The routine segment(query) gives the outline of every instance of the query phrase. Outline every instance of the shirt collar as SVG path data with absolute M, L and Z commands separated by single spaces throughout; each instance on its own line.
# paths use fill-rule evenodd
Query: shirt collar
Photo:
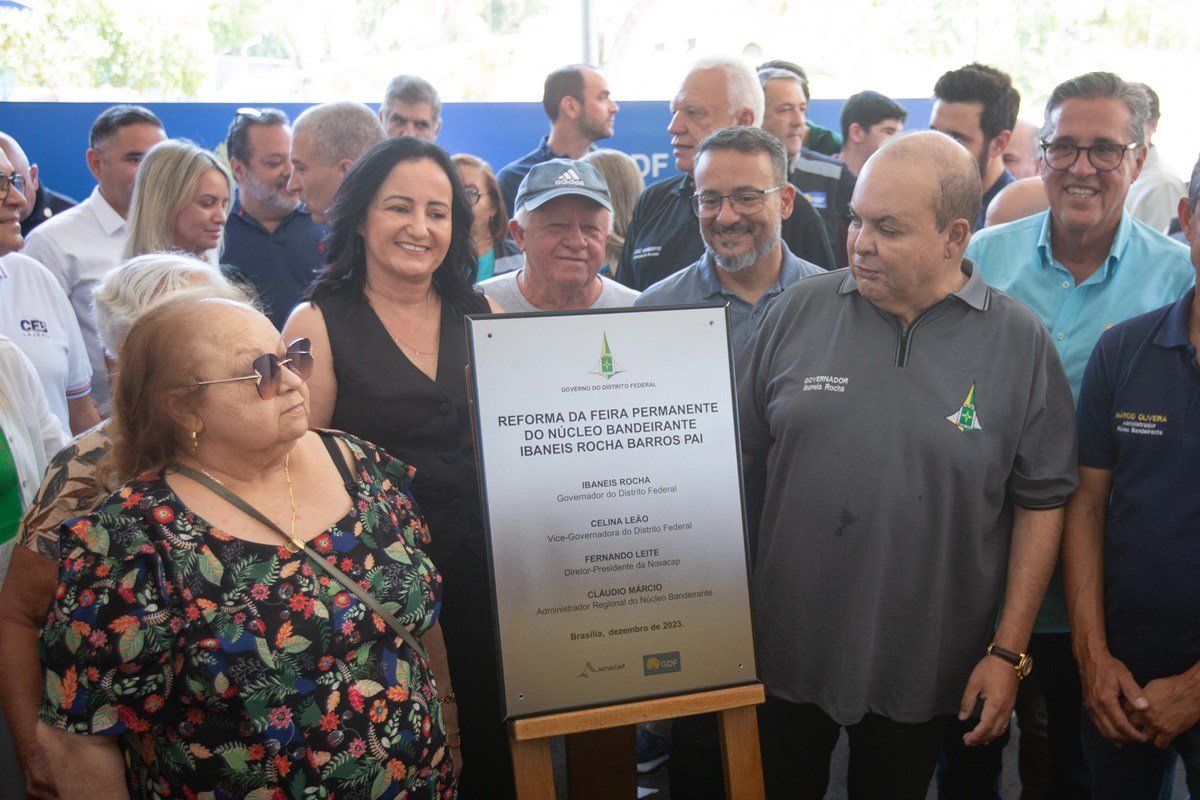
M 974 309 L 985 312 L 989 307 L 989 288 L 983 279 L 977 266 L 970 259 L 963 259 L 960 270 L 968 277 L 966 283 L 957 291 L 950 295 L 958 298 Z M 849 294 L 857 292 L 857 287 L 850 270 L 846 268 L 846 274 L 838 289 L 838 294 Z
M 123 230 L 127 222 L 115 211 L 101 193 L 97 184 L 89 198 L 89 202 L 104 234 L 111 236 Z
M 1189 334 L 1189 321 L 1197 287 L 1193 286 L 1170 309 L 1163 324 L 1153 340 L 1156 345 L 1166 348 L 1187 347 L 1191 345 Z
M 698 272 L 700 285 L 706 299 L 719 295 L 736 296 L 736 294 L 722 285 L 717 274 L 717 267 L 710 251 L 706 248 Z M 764 297 L 779 294 L 785 287 L 800 280 L 800 259 L 792 254 L 786 243 L 781 241 L 782 253 L 782 261 L 779 274 L 775 283 L 764 293 Z
M 1108 256 L 1098 272 L 1100 276 L 1099 280 L 1105 280 L 1120 262 L 1129 243 L 1132 225 L 1130 216 L 1128 212 L 1123 211 L 1116 230 Z M 1037 247 L 1042 258 L 1043 267 L 1049 266 L 1052 257 L 1051 242 L 1052 214 L 1049 209 L 1042 213 L 1042 222 L 1039 234 Z

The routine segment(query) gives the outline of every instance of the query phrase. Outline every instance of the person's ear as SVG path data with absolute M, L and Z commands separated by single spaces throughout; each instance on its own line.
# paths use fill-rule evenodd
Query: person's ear
M 86 152 L 85 158 L 89 170 L 98 183 L 101 176 L 101 155 L 98 149 L 90 148 Z
M 795 187 L 789 182 L 785 182 L 785 184 L 779 192 L 780 200 L 780 219 L 785 220 L 789 218 L 793 212 L 795 203 L 796 193 Z

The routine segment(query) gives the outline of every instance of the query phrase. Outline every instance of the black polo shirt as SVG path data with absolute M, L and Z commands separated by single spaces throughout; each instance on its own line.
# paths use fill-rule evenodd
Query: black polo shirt
M 837 159 L 803 147 L 794 162 L 788 179 L 812 205 L 823 220 L 838 266 L 848 266 L 846 247 L 846 237 L 850 212 L 849 206 L 856 183 L 856 178 L 846 165 Z
M 273 232 L 269 232 L 242 208 L 239 197 L 235 202 L 226 225 L 222 264 L 235 280 L 241 280 L 254 288 L 266 314 L 277 328 L 281 328 L 324 263 L 324 227 L 314 221 L 307 211 L 298 209 L 282 221 Z
M 699 260 L 705 251 L 698 220 L 691 206 L 691 198 L 696 189 L 690 172 L 659 181 L 646 188 L 637 200 L 627 234 L 616 279 L 639 292 Z M 782 239 L 796 256 L 826 269 L 834 269 L 836 264 L 823 221 L 807 200 L 798 194 L 792 215 L 782 223 Z

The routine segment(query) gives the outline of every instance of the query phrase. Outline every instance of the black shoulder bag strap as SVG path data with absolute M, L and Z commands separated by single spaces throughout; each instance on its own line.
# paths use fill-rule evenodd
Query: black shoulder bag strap
M 413 633 L 409 630 L 371 594 L 306 543 L 289 535 L 262 513 L 227 488 L 201 472 L 184 465 L 172 464 L 171 469 L 204 486 L 252 518 L 276 532 L 286 541 L 288 550 L 294 553 L 302 550 L 319 567 L 340 583 L 370 609 L 377 614 L 417 653 L 427 662 L 431 663 L 427 652 Z

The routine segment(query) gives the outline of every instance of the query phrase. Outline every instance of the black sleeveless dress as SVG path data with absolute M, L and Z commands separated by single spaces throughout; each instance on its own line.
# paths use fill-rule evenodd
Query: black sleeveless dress
M 456 696 L 466 769 L 459 780 L 460 799 L 513 797 L 512 772 L 507 736 L 501 717 L 500 690 L 492 604 L 465 373 L 467 350 L 464 314 L 490 312 L 486 299 L 480 295 L 461 309 L 442 303 L 437 380 L 432 380 L 403 355 L 361 291 L 348 286 L 314 300 L 326 323 L 338 386 L 331 426 L 374 443 L 417 469 L 410 489 L 430 530 L 431 540 L 428 552 L 445 581 L 441 619 Z

